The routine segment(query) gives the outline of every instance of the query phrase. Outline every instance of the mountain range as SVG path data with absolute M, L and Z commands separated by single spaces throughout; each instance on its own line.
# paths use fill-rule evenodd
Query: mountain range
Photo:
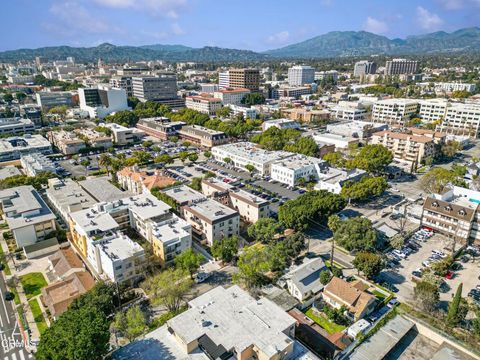
M 34 49 L 22 49 L 0 52 L 0 62 L 12 62 L 20 60 L 32 60 L 37 56 L 43 56 L 51 60 L 57 60 L 72 56 L 78 61 L 95 61 L 100 58 L 106 61 L 117 62 L 161 59 L 169 61 L 186 61 L 207 62 L 222 61 L 226 62 L 261 61 L 282 58 L 298 58 L 296 59 L 339 57 L 346 56 L 434 54 L 443 53 L 468 52 L 480 52 L 480 27 L 462 29 L 449 33 L 442 31 L 416 36 L 409 36 L 404 39 L 394 39 L 364 31 L 334 31 L 294 44 L 260 53 L 248 50 L 231 49 L 215 47 L 194 48 L 181 45 L 165 45 L 159 44 L 139 46 L 118 46 L 106 43 L 93 47 L 79 47 L 61 46 L 45 47 Z

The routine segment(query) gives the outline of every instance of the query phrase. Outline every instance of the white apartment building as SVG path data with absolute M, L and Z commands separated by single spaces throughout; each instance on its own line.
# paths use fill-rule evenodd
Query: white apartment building
M 108 115 L 115 112 L 130 109 L 127 103 L 127 94 L 125 89 L 113 88 L 106 85 L 99 85 L 95 88 L 78 88 L 79 96 L 80 109 L 88 112 L 90 118 L 98 118 L 103 119 Z
M 214 199 L 223 204 L 239 212 L 241 219 L 249 223 L 254 223 L 261 218 L 268 217 L 270 216 L 270 202 L 262 198 L 224 182 L 216 178 L 202 179 L 202 190 L 203 194 Z
M 307 182 L 313 180 L 317 180 L 321 171 L 321 167 L 325 166 L 325 162 L 320 159 L 299 154 L 296 154 L 271 164 L 271 178 L 276 181 L 286 184 L 293 187 L 298 183 L 300 179 L 304 179 Z
M 35 131 L 35 125 L 32 120 L 28 119 L 24 119 L 19 117 L 15 117 L 13 118 L 0 118 L 0 134 L 6 134 L 17 135 L 15 134 L 23 135 L 26 133 L 30 133 Z
M 208 97 L 198 96 L 190 96 L 186 98 L 186 107 L 200 112 L 206 114 L 211 115 L 215 115 L 217 110 L 222 107 L 222 103 L 221 99 Z
M 220 89 L 226 89 L 230 87 L 230 78 L 229 71 L 224 71 L 226 72 L 219 72 L 218 77 L 218 85 Z
M 16 160 L 20 159 L 24 155 L 37 152 L 44 154 L 52 154 L 52 148 L 50 142 L 41 135 L 35 135 L 25 134 L 24 136 L 4 138 L 5 139 L 0 139 L 0 162 Z
M 251 92 L 249 89 L 244 89 L 240 88 L 238 89 L 228 89 L 215 91 L 213 94 L 214 98 L 217 98 L 221 100 L 224 105 L 240 105 L 244 97 Z
M 419 111 L 419 116 L 423 122 L 432 122 L 441 120 L 445 118 L 447 108 L 449 105 L 448 101 L 444 99 L 430 99 L 426 100 L 422 100 L 418 103 L 420 104 Z
M 306 84 L 312 84 L 315 80 L 315 68 L 308 66 L 303 66 L 297 65 L 299 66 L 294 66 L 288 69 L 288 81 L 289 85 L 294 86 L 300 86 Z
M 113 232 L 97 240 L 92 241 L 87 258 L 89 262 L 95 270 L 103 279 L 118 283 L 130 283 L 144 276 L 145 253 L 143 248 L 137 243 L 131 240 L 128 236 L 118 232 Z
M 216 161 L 225 162 L 225 159 L 230 159 L 232 164 L 237 167 L 247 170 L 244 166 L 252 165 L 259 174 L 263 176 L 269 175 L 271 164 L 276 161 L 286 158 L 293 155 L 293 153 L 282 151 L 269 151 L 256 147 L 256 144 L 248 142 L 241 142 L 237 143 L 233 143 L 212 147 L 212 156 Z
M 419 100 L 403 99 L 387 99 L 378 101 L 373 105 L 372 114 L 371 118 L 373 122 L 378 122 L 390 124 L 404 124 L 405 121 L 410 119 L 410 115 L 411 116 L 417 113 Z
M 27 176 L 32 177 L 36 176 L 43 172 L 48 172 L 56 174 L 56 169 L 52 161 L 44 155 L 40 153 L 32 153 L 21 156 L 20 163 L 25 172 Z
M 7 189 L 0 191 L 0 208 L 7 223 L 14 236 L 17 246 L 21 248 L 45 240 L 49 234 L 56 230 L 55 221 L 56 217 L 49 208 L 37 191 L 31 186 L 18 186 L 18 187 Z
M 182 208 L 182 215 L 185 220 L 192 225 L 192 229 L 200 239 L 205 240 L 208 246 L 212 246 L 214 242 L 222 239 L 226 237 L 230 237 L 235 235 L 239 235 L 240 217 L 238 212 L 212 199 L 206 198 L 194 201 Z
M 112 139 L 115 144 L 124 145 L 138 140 L 142 138 L 145 134 L 142 130 L 135 128 L 128 128 L 124 126 L 114 123 L 106 123 L 100 125 L 109 128 L 112 132 L 112 136 L 111 134 Z

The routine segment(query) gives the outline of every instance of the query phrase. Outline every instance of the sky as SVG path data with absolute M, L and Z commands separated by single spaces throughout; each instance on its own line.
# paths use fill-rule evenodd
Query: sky
M 118 45 L 181 44 L 194 47 L 214 46 L 261 51 L 280 47 L 301 41 L 332 31 L 363 30 L 393 38 L 426 33 L 441 30 L 449 32 L 465 27 L 480 26 L 480 0 L 292 0 L 1 0 L 2 18 L 0 25 L 0 50 L 65 45 L 90 47 L 106 42 Z

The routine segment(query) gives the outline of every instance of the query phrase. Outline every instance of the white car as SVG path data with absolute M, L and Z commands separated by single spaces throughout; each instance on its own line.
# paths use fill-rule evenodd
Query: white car
M 398 250 L 393 250 L 392 253 L 397 256 L 403 259 L 407 258 L 406 257 L 406 254 Z

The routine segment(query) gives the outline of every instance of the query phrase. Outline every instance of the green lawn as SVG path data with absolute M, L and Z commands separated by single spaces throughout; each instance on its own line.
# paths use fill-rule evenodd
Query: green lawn
M 376 297 L 381 301 L 384 301 L 387 297 L 387 296 L 380 292 L 376 290 L 372 291 L 372 294 Z
M 5 258 L 5 261 L 3 262 L 4 266 L 3 272 L 4 270 L 5 275 L 11 275 L 11 271 L 8 265 L 8 263 Z M 3 258 L 4 251 L 2 247 L 0 245 L 0 256 L 2 256 Z
M 305 314 L 316 323 L 324 329 L 329 333 L 332 334 L 340 332 L 346 328 L 345 326 L 337 324 L 331 321 L 327 318 L 322 316 L 321 315 L 317 316 L 312 308 L 310 308 Z
M 14 294 L 14 301 L 15 305 L 19 305 L 21 302 L 16 287 L 9 287 L 9 291 Z
M 24 289 L 25 294 L 28 300 L 29 299 L 36 296 L 40 294 L 42 288 L 47 285 L 47 283 L 42 273 L 38 272 L 34 273 L 30 273 L 20 277 L 20 281 Z
M 42 334 L 48 327 L 43 315 L 39 304 L 37 300 L 38 299 L 33 299 L 28 302 L 32 312 L 40 334 Z

